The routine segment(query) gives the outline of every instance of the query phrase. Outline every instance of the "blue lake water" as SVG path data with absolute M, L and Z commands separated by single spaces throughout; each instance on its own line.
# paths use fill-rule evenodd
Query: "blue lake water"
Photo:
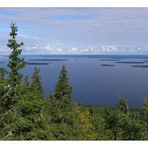
M 148 94 L 148 56 L 133 56 L 127 55 L 129 56 L 109 55 L 97 55 L 93 56 L 83 55 L 68 56 L 64 55 L 59 56 L 55 55 L 41 55 L 43 56 L 27 55 L 29 56 L 24 56 L 26 60 L 30 64 L 25 67 L 22 71 L 25 75 L 29 75 L 30 79 L 35 66 L 41 69 L 40 70 L 45 96 L 47 97 L 49 93 L 53 95 L 56 82 L 58 80 L 59 72 L 63 64 L 65 65 L 68 71 L 70 79 L 70 83 L 73 87 L 73 93 L 72 95 L 75 102 L 103 106 L 113 106 L 117 104 L 119 100 L 119 96 L 125 96 L 127 99 L 130 107 L 139 107 L 143 104 L 143 100 Z M 0 67 L 6 67 L 7 62 L 9 58 L 6 56 L 0 56 Z M 35 63 L 43 63 L 43 65 L 33 64 Z M 140 67 L 132 67 L 133 65 L 140 66 Z M 145 65 L 145 67 L 141 67 L 141 66 Z

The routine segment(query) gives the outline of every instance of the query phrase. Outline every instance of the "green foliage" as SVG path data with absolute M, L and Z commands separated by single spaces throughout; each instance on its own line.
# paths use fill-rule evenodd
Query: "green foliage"
M 148 98 L 145 98 L 143 104 L 142 112 L 143 120 L 146 124 L 147 129 L 148 131 Z
M 55 139 L 63 140 L 66 139 L 64 140 L 71 138 L 72 134 L 73 119 L 73 115 L 72 108 L 69 106 L 64 105 L 67 103 L 70 105 L 70 103 L 68 102 L 64 102 L 55 98 L 54 98 L 47 100 L 48 104 L 46 110 L 48 114 L 49 118 L 49 124 L 52 125 L 53 137 L 54 135 Z
M 126 114 L 127 112 L 123 112 L 123 110 L 116 108 L 109 111 L 109 110 L 105 113 L 108 113 L 105 115 L 106 123 L 106 128 L 110 130 L 112 133 L 114 138 L 112 139 L 117 140 L 122 140 L 120 139 L 127 140 L 140 140 L 145 139 L 146 131 L 145 133 L 144 127 L 141 121 L 133 116 L 133 114 L 129 112 Z
M 41 99 L 41 95 L 38 94 L 41 93 L 41 84 L 40 80 L 39 71 L 40 70 L 36 69 L 33 75 L 33 81 L 31 85 L 27 76 L 23 82 L 21 80 L 23 77 L 23 75 L 19 73 L 19 70 L 23 68 L 25 65 L 24 58 L 23 60 L 20 56 L 22 51 L 21 49 L 22 43 L 17 43 L 16 38 L 17 33 L 17 29 L 16 25 L 12 22 L 11 27 L 10 38 L 7 45 L 12 51 L 9 57 L 9 61 L 8 66 L 10 69 L 8 78 L 5 78 L 5 73 L 4 69 L 1 69 L 0 78 L 0 95 L 1 93 L 0 100 L 0 139 L 3 140 L 13 140 L 18 139 L 22 140 L 41 139 L 51 139 L 52 135 L 51 129 L 49 125 L 48 124 L 48 116 L 44 111 L 44 100 Z M 33 90 L 32 88 L 33 85 Z
M 0 77 L 4 78 L 7 73 L 8 73 L 5 69 L 5 68 L 0 67 Z
M 32 82 L 31 87 L 32 91 L 35 91 L 37 96 L 38 94 L 42 99 L 43 95 L 43 90 L 41 80 L 40 73 L 40 69 L 36 68 L 35 67 L 34 72 L 32 78 Z M 27 79 L 26 80 L 27 82 Z
M 77 130 L 78 134 L 77 132 L 78 139 L 85 140 L 89 139 L 90 140 L 95 140 L 96 138 L 96 133 L 91 131 L 95 130 L 94 129 L 92 122 L 92 119 L 90 113 L 88 109 L 79 107 L 78 109 L 77 107 L 77 115 L 75 119 L 76 121 L 77 119 Z
M 24 91 L 26 93 L 29 91 L 31 86 L 30 87 L 29 78 L 30 77 L 26 76 L 23 83 Z
M 106 125 L 105 125 L 107 130 L 111 131 L 110 132 L 111 137 L 110 138 L 114 140 L 117 140 L 121 138 L 122 130 L 119 125 L 120 114 L 119 111 L 117 111 L 113 109 L 111 110 L 113 111 L 111 111 L 107 109 L 106 112 L 105 117 Z
M 140 120 L 135 119 L 128 117 L 123 116 L 120 120 L 120 126 L 123 131 L 122 135 L 122 139 L 125 140 L 143 140 L 145 135 L 145 129 L 144 129 L 142 124 Z
M 120 97 L 119 105 L 119 109 L 124 113 L 127 114 L 129 110 L 127 100 L 126 101 L 125 97 L 121 96 L 123 97 Z
M 16 108 L 18 113 L 19 113 L 19 116 L 24 119 L 24 124 L 25 131 L 21 132 L 24 134 L 25 138 L 26 139 L 30 139 L 28 140 L 35 139 L 50 139 L 48 138 L 52 136 L 50 129 L 50 126 L 46 126 L 48 125 L 48 120 L 47 116 L 44 112 L 44 100 L 40 99 L 38 99 L 34 98 L 34 94 L 31 94 L 31 91 L 29 94 L 23 95 Z M 25 124 L 25 122 L 29 123 L 31 124 Z M 23 127 L 22 125 L 21 127 Z M 27 127 L 27 131 L 26 129 Z M 22 130 L 24 130 L 23 128 Z
M 69 85 L 68 80 L 68 74 L 66 70 L 65 66 L 63 66 L 61 71 L 60 73 L 59 80 L 56 85 L 55 96 L 48 100 L 51 102 L 50 114 L 51 118 L 51 122 L 54 128 L 53 133 L 56 138 L 57 139 L 64 140 L 69 139 L 73 139 L 75 134 L 74 128 L 75 126 L 75 106 L 71 99 L 72 87 Z
M 17 43 L 16 39 L 17 33 L 17 26 L 13 23 L 12 22 L 11 27 L 10 38 L 7 45 L 10 49 L 11 50 L 11 54 L 9 56 L 9 63 L 7 64 L 10 69 L 9 73 L 8 71 L 9 76 L 8 74 L 7 84 L 4 88 L 4 94 L 2 98 L 3 106 L 5 106 L 5 108 L 9 108 L 9 109 L 18 101 L 19 97 L 17 96 L 18 94 L 18 88 L 21 82 L 21 77 L 22 79 L 23 75 L 19 73 L 19 70 L 23 68 L 25 65 L 25 61 L 20 56 L 22 51 L 21 46 L 24 44 L 22 43 Z M 4 75 L 4 69 L 2 72 L 2 75 Z
M 58 99 L 62 99 L 63 97 L 70 98 L 71 98 L 72 88 L 69 84 L 68 81 L 68 74 L 65 66 L 63 64 L 63 66 L 60 72 L 59 80 L 56 85 L 55 93 L 55 97 Z
M 32 78 L 32 83 L 30 83 L 28 75 L 24 78 L 19 71 L 25 66 L 25 62 L 21 55 L 22 50 L 21 49 L 22 43 L 17 43 L 16 39 L 17 33 L 17 26 L 12 22 L 11 27 L 10 38 L 7 45 L 12 51 L 9 57 L 9 61 L 8 66 L 10 70 L 7 78 L 7 73 L 4 68 L 0 68 L 0 140 L 148 140 L 148 99 L 146 98 L 141 109 L 129 109 L 127 101 L 124 97 L 120 97 L 119 104 L 117 107 L 104 107 L 81 105 L 74 103 L 71 96 L 72 92 L 72 88 L 69 83 L 68 73 L 65 66 L 63 66 L 60 72 L 59 79 L 56 85 L 54 95 L 50 95 L 48 100 L 44 99 L 43 94 L 42 81 L 41 83 L 40 70 L 35 68 Z
M 143 104 L 143 106 L 140 112 L 140 117 L 139 117 L 143 124 L 143 126 L 145 130 L 145 138 L 144 139 L 148 140 L 148 98 L 145 98 Z
M 21 81 L 21 77 L 22 79 L 23 75 L 19 73 L 19 70 L 23 68 L 25 65 L 26 64 L 23 58 L 20 57 L 22 51 L 21 47 L 23 44 L 23 42 L 19 43 L 17 43 L 16 38 L 18 29 L 17 28 L 16 24 L 14 23 L 11 24 L 11 28 L 10 37 L 12 37 L 8 40 L 8 44 L 7 45 L 12 51 L 9 57 L 9 61 L 8 66 L 10 68 L 9 77 L 9 84 L 11 85 L 12 89 L 16 89 L 16 87 Z

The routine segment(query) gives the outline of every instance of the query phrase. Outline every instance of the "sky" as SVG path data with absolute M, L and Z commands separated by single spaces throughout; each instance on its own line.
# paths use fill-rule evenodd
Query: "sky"
M 18 41 L 24 41 L 23 52 L 25 54 L 148 54 L 148 8 L 0 8 L 0 54 L 6 54 L 10 52 L 6 45 L 9 37 L 10 27 L 11 21 L 15 22 L 18 27 Z

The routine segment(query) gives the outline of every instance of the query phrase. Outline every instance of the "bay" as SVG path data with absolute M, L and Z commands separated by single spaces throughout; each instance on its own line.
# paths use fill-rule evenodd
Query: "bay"
M 54 94 L 55 85 L 58 79 L 59 73 L 62 65 L 65 65 L 68 71 L 69 75 L 69 81 L 73 88 L 73 92 L 72 97 L 75 102 L 80 103 L 91 105 L 106 106 L 115 106 L 118 102 L 120 96 L 125 96 L 127 99 L 130 107 L 141 107 L 144 99 L 148 94 L 148 68 L 146 68 L 148 57 L 147 55 L 25 55 L 24 57 L 27 62 L 32 64 L 25 65 L 27 66 L 22 70 L 23 74 L 29 76 L 31 81 L 31 76 L 35 67 L 40 68 L 45 97 L 47 98 L 49 94 Z M 5 68 L 8 61 L 8 56 L 0 55 L 0 66 Z M 111 66 L 100 66 L 102 65 L 113 65 Z M 139 65 L 141 66 L 133 66 L 134 64 Z M 42 63 L 44 64 L 37 64 Z

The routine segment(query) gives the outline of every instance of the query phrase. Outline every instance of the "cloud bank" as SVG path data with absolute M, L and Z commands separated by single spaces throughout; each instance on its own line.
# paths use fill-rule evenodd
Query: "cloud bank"
M 23 52 L 26 54 L 32 53 L 42 54 L 40 53 L 51 54 L 148 54 L 148 8 L 0 8 L 0 53 L 8 53 L 9 51 L 6 46 L 7 41 L 10 29 L 10 22 L 15 21 L 19 28 L 19 35 L 18 39 L 23 40 L 25 44 Z

